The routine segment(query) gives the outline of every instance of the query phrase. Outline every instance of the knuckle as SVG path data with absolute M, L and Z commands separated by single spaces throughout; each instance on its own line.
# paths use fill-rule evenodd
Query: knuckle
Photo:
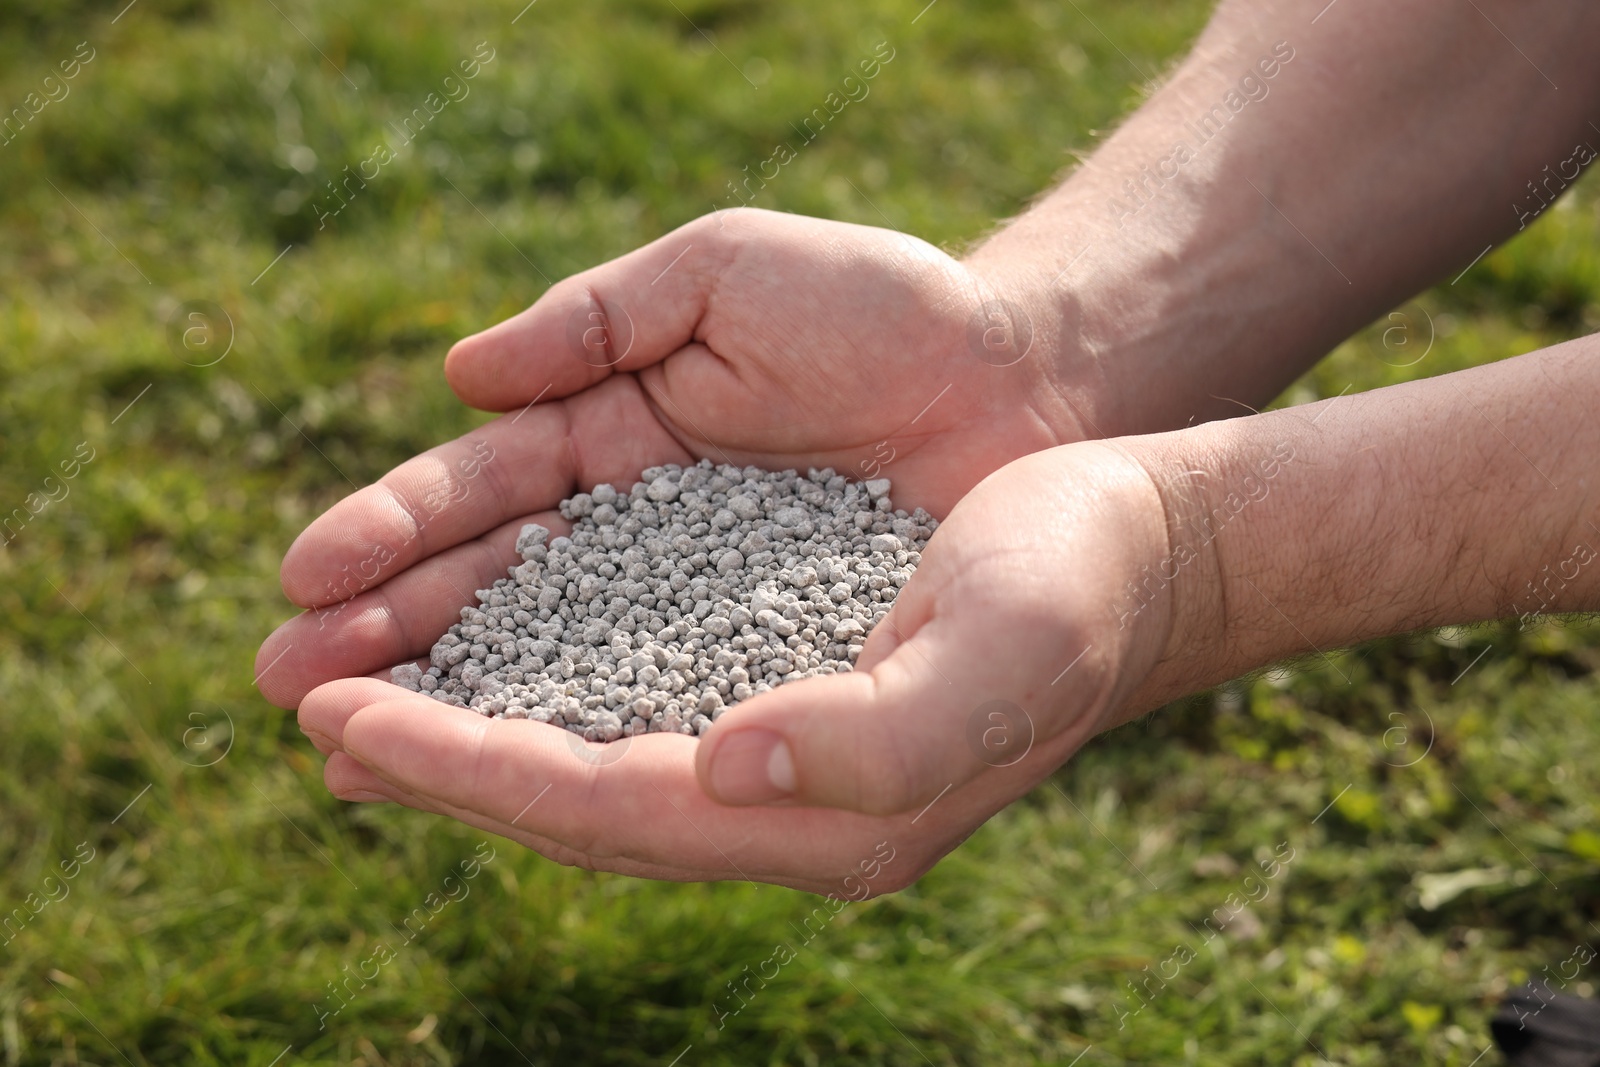
M 881 754 L 875 759 L 860 761 L 856 782 L 858 809 L 867 815 L 884 816 L 898 814 L 916 806 L 925 788 L 920 769 L 902 739 L 898 748 L 891 738 L 884 738 L 885 743 L 872 748 L 864 747 L 858 751 L 876 751 Z

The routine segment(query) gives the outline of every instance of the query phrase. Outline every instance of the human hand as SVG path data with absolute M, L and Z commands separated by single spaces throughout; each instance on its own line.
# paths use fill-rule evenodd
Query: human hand
M 397 801 L 458 816 L 569 862 L 661 878 L 746 877 L 848 895 L 903 887 L 986 818 L 1052 771 L 1095 731 L 1270 662 L 1403 631 L 1495 617 L 1531 574 L 1547 574 L 1538 611 L 1593 611 L 1600 602 L 1600 571 L 1582 566 L 1598 493 L 1589 472 L 1600 435 L 1590 415 L 1600 394 L 1593 338 L 1443 377 L 1168 434 L 1056 447 L 1009 464 L 963 498 L 934 535 L 912 580 L 874 632 L 853 673 L 791 683 L 736 706 L 702 739 L 652 733 L 597 750 L 540 723 L 483 719 L 374 680 L 342 680 L 315 690 L 301 706 L 301 724 L 330 756 L 326 779 L 341 797 Z M 882 844 L 907 859 L 882 878 Z M 774 738 L 785 741 L 790 761 L 772 757 Z
M 903 888 L 995 812 L 1023 794 L 1120 713 L 1162 652 L 1169 622 L 1167 597 L 1119 618 L 1127 582 L 1167 548 L 1163 499 L 1144 467 L 1121 448 L 1091 442 L 1048 450 L 1011 463 L 985 480 L 956 506 L 932 538 L 916 574 L 871 636 L 854 672 L 793 682 L 738 704 L 702 740 L 675 734 L 645 734 L 607 745 L 589 745 L 564 730 L 529 720 L 487 719 L 375 679 L 343 679 L 315 688 L 300 704 L 300 725 L 329 758 L 325 778 L 334 794 L 350 800 L 391 801 L 453 817 L 512 839 L 562 863 L 670 880 L 752 879 L 852 898 Z
M 1071 393 L 1044 354 L 1061 347 L 1060 332 L 1045 310 L 1015 333 L 991 283 L 927 243 L 890 231 L 754 210 L 705 217 L 631 254 L 560 282 L 526 311 L 455 346 L 445 365 L 451 386 L 470 405 L 512 413 L 416 458 L 327 511 L 298 538 L 283 562 L 282 583 L 289 598 L 309 610 L 267 638 L 256 661 L 260 687 L 270 700 L 291 708 L 314 686 L 338 678 L 359 676 L 423 654 L 481 589 L 515 563 L 514 537 L 526 521 L 565 529 L 551 510 L 562 498 L 601 482 L 629 484 L 645 466 L 703 458 L 775 469 L 831 466 L 855 477 L 893 476 L 896 504 L 943 513 L 986 474 L 1019 455 L 1082 437 Z

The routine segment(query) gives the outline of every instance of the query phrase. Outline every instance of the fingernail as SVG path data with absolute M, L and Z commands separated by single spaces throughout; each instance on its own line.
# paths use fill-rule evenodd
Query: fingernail
M 766 730 L 750 729 L 733 734 L 720 745 L 713 762 L 711 777 L 714 790 L 721 801 L 728 804 L 754 804 L 765 803 L 791 796 L 796 786 L 792 753 L 781 736 Z
M 353 790 L 338 795 L 339 799 L 349 802 L 372 803 L 385 803 L 390 802 L 390 798 L 378 793 L 362 790 Z

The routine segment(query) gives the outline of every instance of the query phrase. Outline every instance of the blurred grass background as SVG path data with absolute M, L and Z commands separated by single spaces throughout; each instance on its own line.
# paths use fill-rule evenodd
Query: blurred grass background
M 1192 700 L 1099 741 L 1036 793 L 992 821 L 912 890 L 845 910 L 721 1030 L 728 983 L 769 957 L 816 900 L 771 886 L 666 886 L 563 869 L 458 825 L 406 811 L 343 805 L 325 794 L 315 751 L 252 687 L 252 652 L 288 610 L 275 581 L 281 552 L 314 514 L 408 456 L 474 424 L 439 375 L 447 344 L 527 305 L 552 280 L 627 250 L 707 210 L 882 40 L 895 61 L 761 196 L 760 205 L 906 229 L 953 249 L 1020 207 L 1143 97 L 1142 78 L 1182 53 L 1209 13 L 1197 0 L 811 3 L 757 7 L 713 0 L 378 2 L 0 1 L 0 108 L 19 106 L 86 41 L 95 56 L 0 152 L 0 512 L 56 494 L 0 551 L 0 917 L 22 915 L 0 930 L 0 1041 L 7 1064 L 549 1064 L 1485 1063 L 1488 1011 L 1510 985 L 1551 973 L 1597 937 L 1595 797 L 1600 738 L 1594 630 L 1571 619 L 1413 635 L 1279 669 Z M 1285 396 L 1292 403 L 1504 358 L 1600 325 L 1596 198 L 1580 189 L 1508 246 L 1351 340 Z M 319 229 L 315 202 L 483 41 L 496 57 L 346 209 Z M 234 326 L 228 357 L 203 368 L 179 360 L 166 323 L 197 299 L 221 306 Z M 394 933 L 488 839 L 496 857 L 408 943 Z M 1291 850 L 1263 895 L 1201 947 L 1200 922 L 1263 888 L 1249 876 Z M 393 955 L 335 1017 L 329 985 L 371 968 L 381 944 Z M 1589 968 L 1567 990 L 1593 993 Z

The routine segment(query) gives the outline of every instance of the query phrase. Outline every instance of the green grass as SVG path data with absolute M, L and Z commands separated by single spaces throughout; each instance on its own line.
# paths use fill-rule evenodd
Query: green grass
M 478 421 L 443 389 L 439 360 L 450 341 L 527 305 L 552 280 L 621 252 L 705 211 L 882 39 L 896 47 L 894 63 L 762 194 L 761 205 L 907 229 L 954 249 L 1018 209 L 1127 111 L 1205 22 L 1207 4 L 944 0 L 911 25 L 923 3 L 745 5 L 542 0 L 511 26 L 522 0 L 464 7 L 433 0 L 252 4 L 143 0 L 112 24 L 122 2 L 0 3 L 0 107 L 16 106 L 84 39 L 97 55 L 0 156 L 0 514 L 23 503 L 85 441 L 95 454 L 1 553 L 0 914 L 60 896 L 0 942 L 0 1038 L 7 1064 L 271 1064 L 298 1064 L 593 1063 L 702 1064 L 1275 1063 L 1472 1063 L 1487 1044 L 1486 1016 L 1501 991 L 1595 941 L 1600 692 L 1592 628 L 1493 626 L 1397 639 L 1278 670 L 1190 701 L 1105 737 L 903 894 L 846 908 L 720 1031 L 727 982 L 766 960 L 817 902 L 777 887 L 663 885 L 567 870 L 443 819 L 334 802 L 293 719 L 254 695 L 251 655 L 287 609 L 275 582 L 280 553 L 314 514 L 407 456 Z M 1466 275 L 1401 310 L 1422 359 L 1381 319 L 1286 394 L 1297 401 L 1482 363 L 1577 335 L 1600 323 L 1600 228 L 1592 196 L 1580 193 Z M 461 99 L 321 231 L 312 200 L 483 40 L 497 52 Z M 236 329 L 228 358 L 203 368 L 176 359 L 166 320 L 194 299 L 222 305 Z M 398 930 L 486 840 L 496 856 L 409 941 Z M 1202 947 L 1199 923 L 1249 884 L 1265 896 Z M 386 961 L 323 1028 L 329 983 Z M 1194 950 L 1163 989 L 1129 993 L 1182 945 Z M 1492 882 L 1443 899 L 1449 873 L 1477 868 Z M 1245 881 L 1280 846 L 1295 858 L 1266 884 Z

